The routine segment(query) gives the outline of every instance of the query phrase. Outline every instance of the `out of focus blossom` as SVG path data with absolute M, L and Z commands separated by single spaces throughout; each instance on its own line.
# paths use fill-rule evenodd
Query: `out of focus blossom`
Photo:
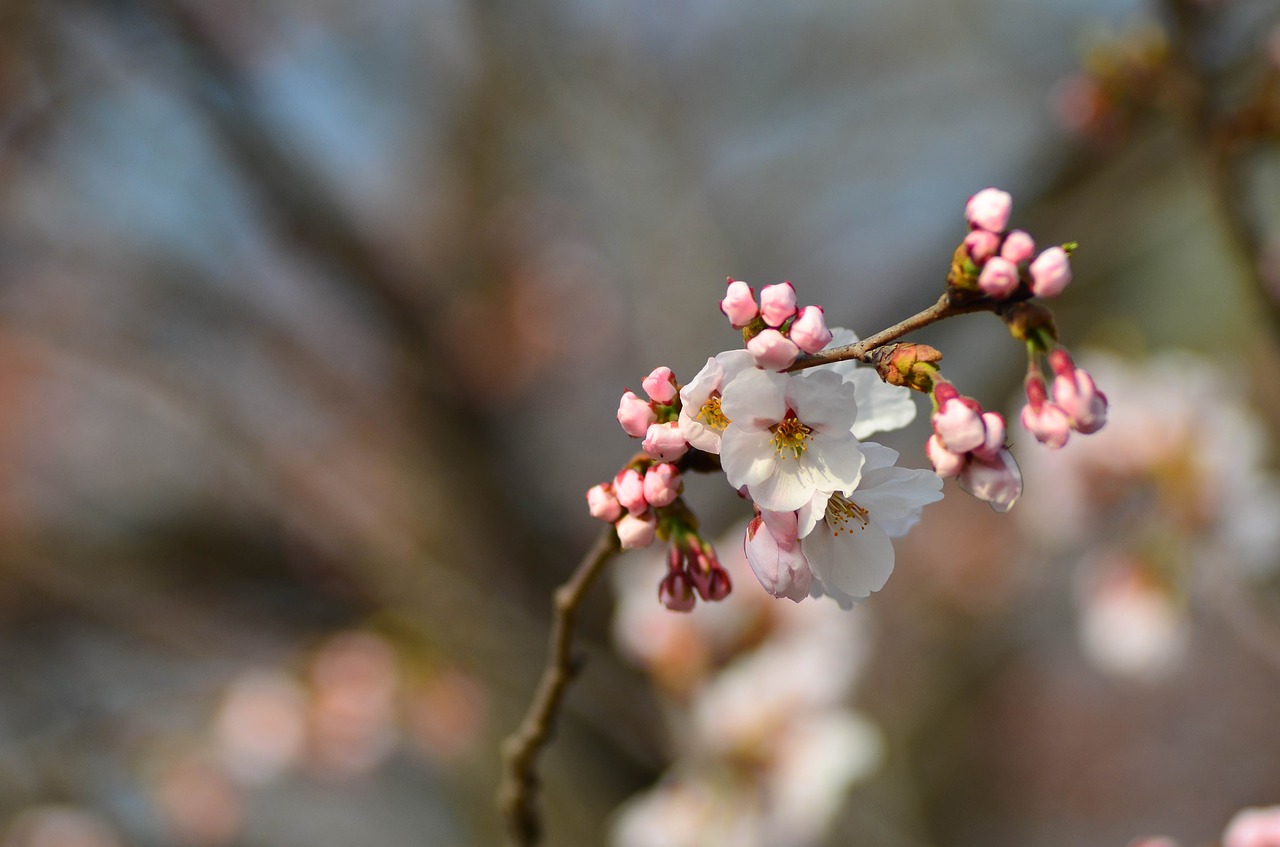
M 1107 427 L 1061 451 L 1022 450 L 1028 486 L 1021 513 L 1022 525 L 1035 537 L 1058 548 L 1084 550 L 1102 536 L 1114 547 L 1121 538 L 1138 553 L 1149 548 L 1161 557 L 1176 556 L 1184 566 L 1211 562 L 1216 569 L 1228 565 L 1250 572 L 1275 569 L 1280 548 L 1280 484 L 1264 469 L 1265 430 L 1244 403 L 1233 379 L 1204 360 L 1186 353 L 1169 353 L 1146 361 L 1126 362 L 1111 355 L 1095 354 L 1082 357 L 1089 371 L 1117 400 L 1107 410 Z
M 199 755 L 189 755 L 180 760 L 162 774 L 156 788 L 157 804 L 175 842 L 203 847 L 220 847 L 233 844 L 243 827 L 245 813 L 243 793 L 219 763 Z
M 1237 813 L 1228 824 L 1222 837 L 1222 847 L 1280 847 L 1280 805 L 1263 808 L 1247 808 Z
M 482 739 L 489 718 L 490 706 L 488 694 L 476 678 L 457 667 L 434 668 L 429 675 L 415 686 L 407 697 L 406 716 L 407 730 L 418 746 L 433 758 L 445 761 L 455 759 L 475 748 Z
M 652 583 L 664 566 L 655 558 L 618 571 L 619 604 L 613 630 L 625 654 L 640 662 L 670 699 L 673 736 L 682 739 L 677 759 L 658 785 L 625 804 L 612 825 L 611 844 L 615 847 L 731 847 L 807 847 L 820 842 L 850 787 L 878 767 L 883 747 L 878 729 L 847 705 L 866 653 L 865 619 L 842 611 L 834 604 L 779 604 L 759 592 L 736 592 L 722 603 L 702 607 L 689 616 L 673 616 L 652 601 Z M 748 579 L 744 555 L 726 542 L 723 563 L 736 580 Z
M 382 762 L 393 749 L 396 739 L 397 701 L 399 678 L 395 657 L 389 645 L 373 633 L 349 632 L 333 636 L 321 645 L 313 658 L 310 676 L 312 695 L 310 721 L 312 762 L 325 772 L 337 776 L 351 776 L 367 772 Z
M 1189 640 L 1189 625 L 1178 598 L 1142 562 L 1124 554 L 1112 552 L 1100 555 L 1082 567 L 1083 584 L 1079 599 L 1080 614 L 1079 639 L 1084 654 L 1098 669 L 1114 675 L 1138 679 L 1154 680 L 1166 677 L 1178 667 L 1186 652 Z
M 123 843 L 118 837 L 113 826 L 104 818 L 96 813 L 71 806 L 55 805 L 43 805 L 26 809 L 17 815 L 0 845 L 4 847 L 123 847 Z
M 278 777 L 299 762 L 306 744 L 306 697 L 301 686 L 283 673 L 258 669 L 241 674 L 227 690 L 215 720 L 214 731 L 219 753 L 229 772 L 242 781 L 253 784 L 267 782 Z

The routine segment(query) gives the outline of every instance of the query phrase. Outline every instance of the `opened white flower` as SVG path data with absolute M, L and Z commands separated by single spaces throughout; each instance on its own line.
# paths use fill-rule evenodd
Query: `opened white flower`
M 721 408 L 721 395 L 723 387 L 740 373 L 753 366 L 752 355 L 742 348 L 723 352 L 709 359 L 701 371 L 680 391 L 681 407 L 678 426 L 683 436 L 694 448 L 717 455 L 720 451 L 721 434 L 729 423 Z
M 722 433 L 721 464 L 731 486 L 744 488 L 762 509 L 792 512 L 810 501 L 818 491 L 854 490 L 860 478 L 864 458 L 852 430 L 857 414 L 854 385 L 845 382 L 840 374 L 830 371 L 790 374 L 748 368 L 722 388 L 721 410 L 729 422 Z
M 860 445 L 866 461 L 856 488 L 842 488 L 831 493 L 819 492 L 799 510 L 797 531 L 813 576 L 811 594 L 828 594 L 845 608 L 883 587 L 893 570 L 896 555 L 890 538 L 904 536 L 919 519 L 923 507 L 942 498 L 942 480 L 934 471 L 896 467 L 897 451 L 872 442 Z

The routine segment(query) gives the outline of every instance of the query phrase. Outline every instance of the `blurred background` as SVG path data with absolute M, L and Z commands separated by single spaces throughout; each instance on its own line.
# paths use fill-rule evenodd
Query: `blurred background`
M 1119 845 L 1146 833 L 1207 845 L 1240 806 L 1280 802 L 1280 589 L 1274 449 L 1280 412 L 1275 335 L 1280 313 L 1280 10 L 1273 0 L 1045 0 L 707 2 L 325 0 L 4 0 L 0 15 L 0 834 L 4 847 L 496 845 L 497 741 L 519 721 L 543 661 L 551 595 L 597 534 L 582 497 L 635 450 L 613 420 L 619 394 L 661 363 L 687 381 L 710 355 L 740 343 L 715 306 L 728 275 L 759 286 L 788 279 L 835 324 L 869 335 L 935 301 L 963 226 L 965 199 L 988 184 L 1014 192 L 1013 223 L 1046 244 L 1079 240 L 1074 284 L 1055 305 L 1062 337 L 1112 398 L 1113 426 L 1054 455 L 1021 441 L 1026 501 L 1002 516 L 953 488 L 904 543 L 887 589 L 831 625 L 829 604 L 805 603 L 840 669 L 829 695 L 843 709 L 822 749 L 846 751 L 835 765 L 717 758 L 766 810 L 778 807 L 756 783 L 776 765 L 788 786 L 825 785 L 824 805 L 795 813 L 810 825 L 716 834 L 699 812 L 680 819 L 684 842 L 634 823 L 654 784 L 725 792 L 690 736 L 703 690 L 787 625 L 747 575 L 725 603 L 733 637 L 710 617 L 634 625 L 612 615 L 640 595 L 656 611 L 656 583 L 628 580 L 646 556 L 625 555 L 587 601 L 581 642 L 589 659 L 543 767 L 549 844 Z M 1026 357 L 995 319 L 979 314 L 921 335 L 946 353 L 945 373 L 986 406 L 1015 410 Z M 745 506 L 716 478 L 693 480 L 688 496 L 728 559 L 738 545 Z M 926 423 L 883 439 L 922 467 Z

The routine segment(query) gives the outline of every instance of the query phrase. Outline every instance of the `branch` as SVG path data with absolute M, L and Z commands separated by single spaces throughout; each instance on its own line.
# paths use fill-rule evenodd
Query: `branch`
M 608 562 L 619 550 L 616 531 L 610 525 L 602 531 L 596 542 L 569 579 L 555 591 L 553 600 L 554 620 L 548 647 L 548 660 L 532 702 L 521 724 L 502 744 L 503 770 L 498 799 L 513 844 L 528 847 L 537 843 L 541 835 L 541 823 L 537 805 L 538 778 L 536 772 L 537 757 L 550 738 L 557 714 L 568 686 L 581 668 L 581 662 L 572 655 L 572 642 L 578 609 L 585 595 Z
M 1019 301 L 1016 299 L 997 301 L 985 296 L 962 300 L 949 289 L 934 305 L 888 328 L 855 343 L 822 351 L 802 358 L 789 368 L 787 373 L 848 360 L 869 361 L 873 351 L 910 333 L 942 320 L 964 314 L 979 312 L 999 312 L 1008 305 Z

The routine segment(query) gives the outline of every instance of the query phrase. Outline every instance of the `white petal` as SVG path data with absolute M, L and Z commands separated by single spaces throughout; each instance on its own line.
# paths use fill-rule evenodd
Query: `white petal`
M 854 386 L 843 381 L 838 374 L 828 370 L 815 370 L 793 377 L 787 385 L 786 394 L 787 403 L 801 422 L 819 432 L 847 432 L 852 428 L 858 412 Z
M 871 367 L 859 367 L 844 377 L 854 385 L 858 413 L 858 417 L 853 426 L 853 434 L 860 439 L 865 439 L 875 433 L 900 429 L 908 425 L 915 419 L 918 409 L 912 390 L 903 386 L 895 386 L 885 383 Z
M 732 424 L 747 430 L 757 430 L 766 429 L 781 420 L 786 415 L 787 403 L 785 393 L 789 377 L 783 374 L 753 368 L 745 370 L 722 388 L 721 409 Z
M 863 598 L 883 587 L 893 570 L 895 558 L 893 545 L 888 536 L 873 522 L 863 527 L 855 527 L 835 536 L 825 521 L 814 529 L 801 543 L 814 575 L 820 579 L 824 586 L 855 598 Z
M 730 485 L 735 488 L 754 486 L 772 475 L 778 462 L 777 452 L 772 443 L 772 434 L 767 430 L 747 431 L 732 423 L 724 431 L 721 441 L 721 464 Z M 762 503 L 763 507 L 785 512 L 791 509 L 779 509 Z

